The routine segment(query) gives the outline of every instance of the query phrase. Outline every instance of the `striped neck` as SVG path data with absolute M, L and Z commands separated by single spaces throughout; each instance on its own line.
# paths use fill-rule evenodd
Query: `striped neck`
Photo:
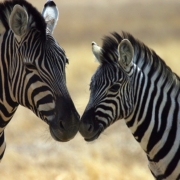
M 167 141 L 167 137 L 170 136 L 173 138 L 176 135 L 172 132 L 169 134 L 170 129 L 172 131 L 176 131 L 176 123 L 175 123 L 180 115 L 179 111 L 180 105 L 178 102 L 180 102 L 180 94 L 179 96 L 180 88 L 180 84 L 179 77 L 171 71 L 169 67 L 153 52 L 148 49 L 148 51 L 144 51 L 147 49 L 142 49 L 137 51 L 137 47 L 135 47 L 135 57 L 134 62 L 137 63 L 138 68 L 134 71 L 134 86 L 133 84 L 134 92 L 134 107 L 132 112 L 130 116 L 125 119 L 127 125 L 130 129 L 135 138 L 140 144 L 143 149 L 152 160 L 157 161 L 162 157 L 158 153 L 160 147 Z M 153 155 L 156 154 L 156 156 Z

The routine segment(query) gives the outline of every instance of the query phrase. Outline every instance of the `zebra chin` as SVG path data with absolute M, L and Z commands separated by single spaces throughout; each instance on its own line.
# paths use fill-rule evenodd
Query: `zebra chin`
M 85 137 L 84 136 L 84 140 L 88 142 L 93 141 L 97 139 L 98 139 L 98 138 L 103 131 L 105 129 L 100 125 L 99 129 L 95 132 L 93 132 L 95 133 L 91 135 L 93 136 Z
M 64 125 L 62 121 L 60 121 L 59 124 L 54 123 L 50 123 L 49 127 L 50 133 L 53 139 L 57 141 L 64 142 L 66 142 L 74 138 L 77 133 L 79 129 L 79 126 L 75 124 L 74 125 L 70 125 L 67 127 Z

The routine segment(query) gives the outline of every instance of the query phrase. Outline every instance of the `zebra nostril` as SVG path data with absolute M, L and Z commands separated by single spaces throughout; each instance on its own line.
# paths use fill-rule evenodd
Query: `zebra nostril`
M 93 125 L 91 124 L 89 124 L 88 131 L 91 132 L 93 131 Z
M 61 129 L 65 130 L 64 126 L 61 120 L 59 124 L 61 128 Z

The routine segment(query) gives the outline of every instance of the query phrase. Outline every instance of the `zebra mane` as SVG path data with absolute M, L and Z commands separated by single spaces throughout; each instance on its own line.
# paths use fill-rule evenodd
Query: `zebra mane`
M 148 53 L 150 55 L 156 55 L 157 57 L 156 53 L 141 42 L 133 37 L 132 35 L 126 32 L 122 32 L 122 35 L 119 34 L 115 32 L 111 33 L 112 36 L 105 36 L 103 39 L 102 52 L 101 54 L 102 62 L 104 61 L 110 63 L 114 61 L 117 62 L 118 50 L 117 52 L 118 46 L 123 39 L 128 39 L 131 43 L 133 46 L 135 51 L 137 52 L 134 53 L 138 53 L 137 51 L 144 51 L 144 53 Z M 133 62 L 136 63 L 138 62 Z
M 126 32 L 122 32 L 122 35 L 117 34 L 119 33 L 114 32 L 113 31 L 112 36 L 105 36 L 103 40 L 102 51 L 100 56 L 102 65 L 104 62 L 104 64 L 109 63 L 107 64 L 113 63 L 117 63 L 118 59 L 118 46 L 123 39 L 128 39 L 131 43 L 134 48 L 134 57 L 133 62 L 142 70 L 149 66 L 151 67 L 152 73 L 156 72 L 157 70 L 162 72 L 161 73 L 165 76 L 169 76 L 169 79 L 173 78 L 171 77 L 176 77 L 179 81 L 180 79 L 180 78 L 177 74 L 172 72 L 171 68 L 166 65 L 165 61 L 160 58 L 156 53 L 155 51 L 149 48 L 143 43 L 136 39 L 130 34 Z
M 136 39 L 130 34 L 126 32 L 122 32 L 122 35 L 117 34 L 119 33 L 114 32 L 113 31 L 112 36 L 105 36 L 103 40 L 102 50 L 101 57 L 101 62 L 106 63 L 113 63 L 118 61 L 118 46 L 123 39 L 128 39 L 131 43 L 134 48 L 135 58 L 133 59 L 134 63 L 140 67 L 141 69 L 141 65 L 144 64 L 149 65 L 147 64 L 152 64 L 151 60 L 153 60 L 153 65 L 155 67 L 156 67 L 160 64 L 164 65 L 166 66 L 165 62 L 151 49 L 149 48 L 143 43 Z
M 35 27 L 40 31 L 43 38 L 45 38 L 46 34 L 46 24 L 44 19 L 40 12 L 34 7 L 31 4 L 24 0 L 7 0 L 9 1 L 5 1 L 1 3 L 0 4 L 0 26 L 3 25 L 6 31 L 8 31 L 10 27 L 9 26 L 9 17 L 12 10 L 14 6 L 14 5 L 18 4 L 25 8 L 29 17 L 29 24 L 30 26 L 35 24 Z

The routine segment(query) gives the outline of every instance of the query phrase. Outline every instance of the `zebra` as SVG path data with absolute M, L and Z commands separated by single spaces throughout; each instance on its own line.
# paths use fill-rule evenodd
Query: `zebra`
M 124 119 L 127 126 L 136 140 L 144 151 L 146 153 L 150 170 L 156 180 L 180 180 L 180 79 L 178 75 L 172 72 L 172 71 L 161 58 L 157 55 L 155 51 L 149 48 L 143 43 L 135 38 L 130 33 L 124 32 L 120 34 L 114 32 L 109 36 L 104 36 L 102 48 L 94 42 L 92 44 L 92 50 L 97 60 L 100 64 L 91 79 L 90 88 L 90 99 L 82 116 L 79 131 L 86 141 L 92 141 L 98 138 L 101 133 L 109 126 L 120 119 Z
M 53 32 L 58 20 L 58 9 L 53 1 L 49 1 L 45 4 L 41 15 L 31 4 L 23 0 L 13 0 L 0 3 L 0 86 L 1 90 L 0 97 L 0 161 L 4 154 L 6 145 L 4 137 L 4 131 L 6 126 L 12 118 L 19 104 L 29 109 L 37 115 L 41 119 L 48 124 L 51 136 L 57 141 L 64 142 L 71 140 L 75 136 L 79 129 L 80 119 L 79 115 L 69 94 L 66 84 L 65 68 L 68 61 L 64 50 L 59 45 L 53 36 Z

